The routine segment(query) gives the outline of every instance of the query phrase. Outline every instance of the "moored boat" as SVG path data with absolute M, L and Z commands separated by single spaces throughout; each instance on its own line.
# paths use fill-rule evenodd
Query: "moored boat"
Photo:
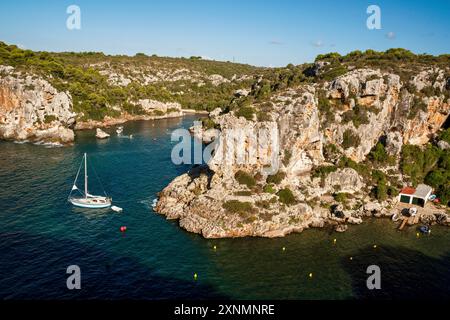
M 85 152 L 83 159 L 82 163 L 81 163 L 71 191 L 67 200 L 75 206 L 84 208 L 88 208 L 97 209 L 106 208 L 110 207 L 112 203 L 112 199 L 106 195 L 106 191 L 104 196 L 93 195 L 88 192 L 88 185 L 87 162 L 87 155 Z M 84 162 L 84 177 L 85 175 L 84 184 L 84 192 L 78 188 L 76 184 L 82 167 Z M 80 197 L 76 197 L 71 195 L 76 191 L 80 194 Z

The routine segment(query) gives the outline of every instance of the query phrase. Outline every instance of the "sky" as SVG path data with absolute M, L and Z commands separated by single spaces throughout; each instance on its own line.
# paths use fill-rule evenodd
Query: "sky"
M 138 52 L 176 57 L 201 56 L 208 59 L 246 63 L 259 66 L 284 66 L 290 63 L 297 64 L 313 61 L 318 54 L 330 52 L 347 53 L 354 50 L 383 50 L 400 47 L 406 48 L 416 53 L 441 54 L 450 52 L 450 0 L 401 0 L 280 0 L 276 1 L 260 0 L 153 0 L 141 1 L 133 0 L 119 1 L 69 0 L 12 1 L 1 0 L 0 5 L 0 41 L 17 45 L 23 48 L 42 51 L 99 51 L 109 54 L 120 54 L 133 55 Z M 81 12 L 81 30 L 69 30 L 65 24 L 70 15 L 66 11 L 69 5 L 77 5 Z M 369 16 L 366 9 L 371 5 L 378 5 L 381 11 L 381 29 L 368 30 L 366 23 Z

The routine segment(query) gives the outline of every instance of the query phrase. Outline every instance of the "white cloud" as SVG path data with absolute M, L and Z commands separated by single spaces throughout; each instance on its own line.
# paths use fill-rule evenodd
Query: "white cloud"
M 284 43 L 278 40 L 272 40 L 268 42 L 270 43 L 268 44 L 275 45 L 281 45 Z
M 396 34 L 395 33 L 391 31 L 392 32 L 388 32 L 386 35 L 386 38 L 390 39 L 391 40 L 392 40 L 396 38 Z
M 323 41 L 319 40 L 317 40 L 311 43 L 311 45 L 315 47 L 323 47 L 324 45 Z

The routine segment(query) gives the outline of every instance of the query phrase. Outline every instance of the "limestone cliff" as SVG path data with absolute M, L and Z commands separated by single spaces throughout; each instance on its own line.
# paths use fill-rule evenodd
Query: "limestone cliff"
M 75 113 L 72 112 L 72 101 L 69 93 L 58 91 L 44 79 L 31 75 L 17 72 L 11 67 L 0 66 L 0 139 L 20 141 L 46 142 L 67 144 L 74 142 L 74 133 L 71 128 L 75 123 Z
M 373 69 L 363 68 L 350 71 L 328 82 L 300 85 L 280 91 L 272 95 L 268 101 L 253 103 L 252 108 L 264 114 L 264 119 L 258 119 L 258 114 L 238 118 L 239 109 L 228 112 L 213 111 L 209 117 L 221 131 L 217 139 L 219 152 L 215 153 L 208 165 L 195 167 L 190 172 L 175 179 L 160 194 L 155 210 L 171 219 L 179 219 L 181 227 L 209 238 L 253 236 L 275 237 L 301 231 L 310 227 L 321 227 L 326 224 L 337 225 L 348 223 L 361 223 L 364 216 L 389 214 L 389 208 L 395 201 L 395 196 L 383 201 L 375 201 L 369 196 L 371 189 L 358 166 L 381 140 L 385 144 L 387 152 L 397 159 L 403 144 L 424 145 L 434 137 L 450 114 L 450 102 L 445 91 L 446 79 L 439 76 L 430 81 L 430 73 L 445 74 L 442 70 L 425 70 L 411 80 L 417 91 L 410 93 L 398 75 Z M 268 146 L 261 153 L 270 154 L 275 152 L 279 167 L 276 173 L 267 173 L 265 164 L 257 156 L 256 161 L 240 164 L 224 162 L 224 154 L 237 155 L 238 150 L 244 150 L 251 154 L 249 136 L 244 134 L 240 136 L 238 147 L 230 146 L 229 135 L 237 130 L 256 133 L 262 129 L 277 130 L 279 146 L 275 148 Z M 353 160 L 356 165 L 341 168 L 333 167 L 343 157 Z M 431 86 L 439 89 L 430 97 L 420 93 L 423 88 Z M 344 193 L 348 198 L 344 206 L 335 198 Z M 381 170 L 398 170 L 395 162 Z M 320 168 L 334 168 L 325 174 L 321 174 Z M 343 231 L 347 226 L 340 225 L 336 230 Z

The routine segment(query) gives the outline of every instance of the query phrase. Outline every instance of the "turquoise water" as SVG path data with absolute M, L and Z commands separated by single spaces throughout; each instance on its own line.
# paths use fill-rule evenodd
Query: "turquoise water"
M 176 222 L 166 220 L 152 211 L 151 204 L 157 193 L 178 175 L 187 171 L 189 166 L 174 166 L 170 159 L 171 148 L 170 131 L 176 128 L 190 126 L 195 117 L 179 119 L 126 123 L 125 134 L 134 134 L 133 140 L 112 136 L 108 141 L 96 141 L 93 131 L 79 132 L 75 147 L 57 148 L 0 142 L 0 298 L 7 299 L 97 298 L 108 299 L 165 299 L 182 298 L 197 299 L 220 298 L 255 299 L 317 299 L 450 297 L 450 228 L 434 227 L 430 236 L 417 236 L 414 228 L 399 233 L 389 220 L 369 220 L 359 226 L 352 226 L 345 234 L 337 234 L 328 229 L 312 230 L 279 239 L 263 239 L 255 238 L 208 240 L 180 229 Z M 103 210 L 75 209 L 66 200 L 84 151 L 88 153 L 99 177 L 117 205 L 124 208 L 124 213 L 119 214 Z M 382 269 L 382 290 L 374 292 L 366 289 L 366 267 L 377 263 Z M 66 268 L 73 264 L 80 265 L 82 290 L 69 291 L 66 287 Z M 127 226 L 128 230 L 124 235 L 119 231 L 120 226 Z M 98 186 L 93 178 L 93 192 Z M 194 273 L 198 274 L 197 282 L 193 278 Z

